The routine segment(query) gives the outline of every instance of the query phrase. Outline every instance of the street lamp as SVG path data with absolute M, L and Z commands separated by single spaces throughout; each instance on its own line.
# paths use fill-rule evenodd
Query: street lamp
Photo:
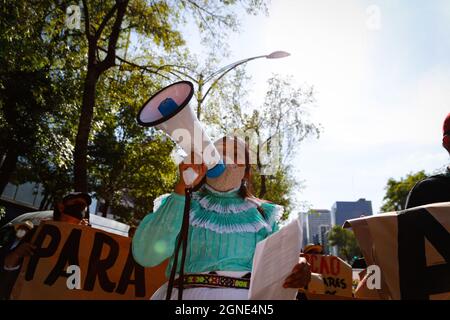
M 216 71 L 205 77 L 202 73 L 199 74 L 197 79 L 191 76 L 186 73 L 179 70 L 171 70 L 182 75 L 188 78 L 197 84 L 197 96 L 196 94 L 197 102 L 197 116 L 200 121 L 201 108 L 202 104 L 207 96 L 213 88 L 218 82 L 222 78 L 229 72 L 239 66 L 250 61 L 262 58 L 271 59 L 277 59 L 286 57 L 290 55 L 290 53 L 283 51 L 275 51 L 267 55 L 263 55 L 252 57 L 237 61 L 221 68 Z M 203 92 L 204 86 L 215 78 L 216 78 L 209 87 L 204 95 Z
M 205 78 L 201 73 L 197 82 L 198 87 L 197 94 L 197 116 L 200 120 L 201 106 L 205 99 L 214 86 L 229 72 L 239 66 L 252 60 L 261 59 L 259 58 L 274 59 L 283 58 L 289 56 L 290 53 L 283 51 L 275 51 L 267 55 L 263 55 L 252 57 L 237 61 L 224 67 L 223 67 L 206 77 Z M 217 78 L 209 87 L 203 96 L 203 86 L 216 77 Z

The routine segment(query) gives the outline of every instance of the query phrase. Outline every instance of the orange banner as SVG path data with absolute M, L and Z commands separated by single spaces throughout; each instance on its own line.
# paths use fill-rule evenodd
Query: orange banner
M 89 227 L 57 222 L 42 222 L 32 239 L 37 248 L 33 256 L 26 258 L 12 293 L 10 299 L 27 300 L 94 299 L 106 299 L 110 300 L 127 299 L 148 299 L 166 280 L 164 273 L 167 265 L 167 261 L 153 268 L 144 268 L 134 261 L 131 250 L 131 239 Z

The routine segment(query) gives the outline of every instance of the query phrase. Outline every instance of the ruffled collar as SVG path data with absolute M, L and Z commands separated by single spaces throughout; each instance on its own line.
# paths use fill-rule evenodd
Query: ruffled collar
M 215 190 L 206 184 L 200 191 L 193 194 L 193 199 L 197 201 L 201 208 L 207 211 L 211 211 L 216 213 L 225 214 L 232 214 L 241 213 L 258 207 L 259 203 L 256 202 L 247 198 L 242 198 L 239 194 L 239 187 L 226 192 L 220 192 Z
M 271 232 L 270 226 L 256 209 L 260 204 L 255 200 L 246 198 L 242 198 L 239 194 L 239 187 L 226 192 L 220 192 L 215 190 L 206 184 L 200 191 L 193 193 L 192 198 L 196 203 L 191 207 L 190 216 L 190 223 L 194 226 L 208 229 L 220 233 L 247 232 L 257 232 L 263 228 Z
M 221 197 L 230 198 L 239 196 L 239 191 L 240 187 L 234 188 L 228 191 L 222 192 L 223 191 L 218 191 L 212 188 L 212 187 L 205 183 L 203 187 L 203 191 L 208 194 L 210 194 L 214 196 Z
M 274 205 L 268 206 L 266 205 L 264 211 L 265 218 L 261 214 L 256 208 L 263 204 L 254 199 L 243 199 L 238 193 L 237 189 L 226 192 L 220 192 L 210 189 L 203 188 L 192 194 L 192 200 L 190 214 L 190 222 L 191 226 L 208 229 L 218 233 L 253 232 L 257 232 L 263 228 L 270 232 L 272 231 L 272 225 L 281 215 L 283 211 L 283 207 Z M 166 194 L 159 197 L 155 200 L 154 210 L 155 212 L 170 195 Z

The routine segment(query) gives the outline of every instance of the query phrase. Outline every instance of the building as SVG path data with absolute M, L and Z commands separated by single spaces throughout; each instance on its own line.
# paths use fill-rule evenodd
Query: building
M 302 247 L 309 243 L 308 242 L 307 233 L 308 235 L 307 228 L 307 223 L 306 219 L 307 213 L 301 212 L 299 214 L 301 226 L 302 226 Z
M 42 192 L 42 188 L 38 183 L 27 182 L 19 185 L 8 183 L 3 192 L 0 196 L 0 205 L 6 209 L 6 213 L 4 217 L 0 221 L 5 222 L 9 221 L 22 214 L 25 213 L 39 210 L 43 199 Z
M 373 215 L 371 201 L 362 198 L 356 201 L 338 201 L 333 204 L 331 211 L 331 225 L 337 225 L 342 226 L 346 220 L 357 218 L 364 216 Z
M 336 225 L 343 226 L 344 222 L 351 219 L 358 218 L 362 216 L 367 216 L 373 214 L 371 201 L 362 198 L 356 201 L 336 201 L 333 205 L 331 211 L 331 224 L 332 226 Z M 335 245 L 331 251 L 333 255 L 338 255 L 338 249 Z
M 309 212 L 304 214 L 304 229 L 306 232 L 306 237 L 304 237 L 307 243 L 319 243 L 324 246 L 325 253 L 328 253 L 328 239 L 327 234 L 331 227 L 331 214 L 330 210 L 324 209 L 311 209 Z

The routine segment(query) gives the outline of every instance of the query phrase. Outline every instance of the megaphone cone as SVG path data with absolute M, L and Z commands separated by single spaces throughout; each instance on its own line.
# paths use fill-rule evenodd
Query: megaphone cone
M 194 155 L 194 163 L 205 163 L 208 169 L 207 177 L 214 178 L 219 176 L 226 170 L 220 155 L 209 137 L 203 129 L 201 124 L 188 104 L 194 93 L 193 83 L 186 81 L 181 81 L 172 84 L 160 90 L 144 103 L 137 116 L 137 120 L 140 125 L 148 127 L 155 127 L 167 133 L 189 156 L 193 151 Z

